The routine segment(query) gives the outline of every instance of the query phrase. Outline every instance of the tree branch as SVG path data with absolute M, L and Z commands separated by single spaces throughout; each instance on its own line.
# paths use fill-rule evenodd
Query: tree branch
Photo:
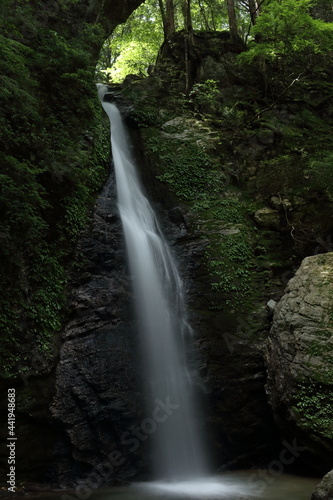
M 264 113 L 272 109 L 277 103 L 284 94 L 297 82 L 304 73 L 306 71 L 302 71 L 277 97 L 273 102 L 273 103 L 257 113 L 256 114 L 252 119 L 250 123 L 252 123 Z

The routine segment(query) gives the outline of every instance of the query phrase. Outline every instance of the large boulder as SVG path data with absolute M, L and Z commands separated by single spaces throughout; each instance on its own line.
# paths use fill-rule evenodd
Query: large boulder
M 284 295 L 275 310 L 272 328 L 270 334 L 266 356 L 268 376 L 267 391 L 277 422 L 284 436 L 290 439 L 297 439 L 298 444 L 302 449 L 300 458 L 324 472 L 328 471 L 332 464 L 333 441 L 332 407 L 333 343 L 332 336 L 333 324 L 333 252 L 305 258 L 295 276 L 289 282 Z
M 312 494 L 311 499 L 312 500 L 333 500 L 333 470 L 330 471 L 330 472 L 326 474 L 322 480 L 315 489 Z
M 170 92 L 170 80 L 174 88 L 178 87 L 178 91 L 183 92 L 185 80 L 184 69 L 184 46 L 188 46 L 188 67 L 187 76 L 190 87 L 195 83 L 202 82 L 211 79 L 220 81 L 221 85 L 225 88 L 244 82 L 236 62 L 236 55 L 245 50 L 245 46 L 241 38 L 233 39 L 228 31 L 196 31 L 190 39 L 185 31 L 179 31 L 175 33 L 166 41 L 161 46 L 154 71 L 154 75 L 163 81 L 167 82 L 167 87 L 163 87 L 163 92 Z

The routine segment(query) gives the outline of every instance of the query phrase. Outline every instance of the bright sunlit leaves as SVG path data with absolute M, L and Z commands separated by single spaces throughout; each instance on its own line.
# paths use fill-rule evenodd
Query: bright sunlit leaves
M 331 7 L 325 0 L 314 2 L 310 0 L 265 0 L 260 3 L 259 15 L 255 16 L 255 25 L 251 15 L 251 0 L 234 0 L 238 35 L 246 42 L 250 41 L 248 51 L 242 54 L 241 59 L 249 61 L 258 56 L 270 60 L 285 58 L 295 55 L 323 54 L 330 50 L 333 45 L 333 23 L 321 20 L 329 17 L 328 13 Z M 129 18 L 126 23 L 117 27 L 102 48 L 97 71 L 99 79 L 120 82 L 129 74 L 147 76 L 149 66 L 154 64 L 160 47 L 163 41 L 163 25 L 159 0 L 146 0 Z M 228 29 L 228 17 L 226 3 L 220 0 L 191 0 L 191 17 L 193 30 L 218 31 Z M 174 2 L 175 31 L 185 28 L 181 0 Z

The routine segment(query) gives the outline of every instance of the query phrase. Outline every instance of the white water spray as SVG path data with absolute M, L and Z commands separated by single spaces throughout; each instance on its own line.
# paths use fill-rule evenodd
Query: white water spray
M 137 310 L 142 332 L 143 358 L 147 373 L 147 381 L 150 391 L 151 407 L 155 416 L 151 430 L 151 439 L 153 444 L 155 473 L 158 478 L 175 479 L 188 479 L 203 476 L 206 472 L 206 466 L 199 434 L 194 423 L 194 410 L 191 378 L 187 370 L 184 348 L 184 339 L 189 333 L 184 306 L 183 287 L 173 257 L 161 231 L 151 206 L 147 199 L 143 194 L 130 151 L 128 139 L 119 110 L 114 104 L 101 101 L 111 123 L 111 141 L 116 179 L 119 210 L 123 226 L 136 301 Z M 104 89 L 100 87 L 99 93 L 102 100 Z M 165 411 L 161 411 L 161 402 Z

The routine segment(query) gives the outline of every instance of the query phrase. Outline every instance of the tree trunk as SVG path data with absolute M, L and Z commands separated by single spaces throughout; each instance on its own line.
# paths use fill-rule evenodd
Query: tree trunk
M 175 27 L 174 10 L 173 0 L 166 0 L 166 28 L 167 36 L 168 36 L 172 35 L 175 31 Z
M 257 1 L 258 0 L 249 0 L 249 9 L 251 20 L 252 25 L 255 25 L 257 18 L 260 12 L 259 11 L 259 5 Z
M 228 17 L 229 21 L 229 26 L 231 38 L 237 38 L 238 36 L 237 25 L 235 8 L 235 4 L 234 0 L 227 0 Z
M 184 21 L 184 44 L 185 74 L 185 93 L 188 94 L 192 83 L 191 80 L 191 68 L 189 52 L 190 52 L 190 46 L 193 46 L 193 31 L 191 15 L 191 0 L 183 0 L 182 6 L 182 10 Z
M 159 0 L 159 5 L 161 13 L 163 25 L 164 34 L 164 38 L 165 40 L 175 32 L 174 9 L 173 0 L 167 0 L 165 1 L 165 5 L 164 7 L 163 0 Z
M 186 31 L 192 35 L 193 31 L 192 25 L 191 10 L 191 0 L 183 0 L 182 10 L 183 12 L 184 21 L 184 25 L 185 31 Z

